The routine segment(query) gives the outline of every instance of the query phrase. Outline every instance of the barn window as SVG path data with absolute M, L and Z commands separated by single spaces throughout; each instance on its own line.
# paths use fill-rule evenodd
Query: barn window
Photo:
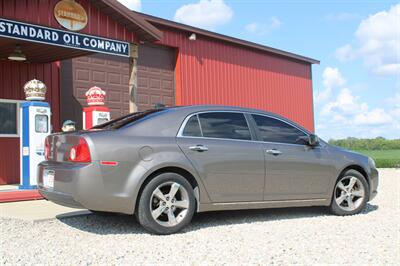
M 18 136 L 19 116 L 19 102 L 17 101 L 0 99 L 0 137 L 13 137 Z

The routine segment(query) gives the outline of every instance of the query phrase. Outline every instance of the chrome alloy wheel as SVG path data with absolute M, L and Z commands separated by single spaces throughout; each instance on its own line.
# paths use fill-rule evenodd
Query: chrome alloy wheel
M 362 203 L 365 197 L 365 190 L 364 186 L 361 181 L 357 178 L 353 176 L 345 176 L 338 182 L 335 188 L 335 199 L 336 203 L 342 210 L 347 211 L 353 211 L 357 209 Z
M 150 200 L 150 208 L 153 219 L 159 224 L 163 226 L 170 227 L 175 226 L 181 222 L 186 216 L 188 211 L 189 205 L 189 196 L 187 190 L 181 185 L 175 182 L 165 182 L 158 186 L 152 193 Z

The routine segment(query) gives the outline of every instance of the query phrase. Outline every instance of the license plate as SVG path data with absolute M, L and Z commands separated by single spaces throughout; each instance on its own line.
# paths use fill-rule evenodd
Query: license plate
M 50 188 L 54 188 L 54 182 L 55 172 L 52 170 L 44 170 L 43 181 L 44 188 L 45 187 Z

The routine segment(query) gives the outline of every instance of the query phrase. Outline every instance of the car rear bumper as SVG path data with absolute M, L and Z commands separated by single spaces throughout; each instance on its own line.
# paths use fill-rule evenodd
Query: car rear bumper
M 41 187 L 39 187 L 39 192 L 44 198 L 53 202 L 60 205 L 73 208 L 84 208 L 81 204 L 74 200 L 72 195 L 64 193 L 54 191 Z
M 69 207 L 80 208 L 90 208 L 81 203 L 86 201 L 85 197 L 82 197 L 80 191 L 79 186 L 82 186 L 79 180 L 83 180 L 85 176 L 93 176 L 94 168 L 91 164 L 78 164 L 46 161 L 38 164 L 38 178 L 37 182 L 39 191 L 46 199 L 58 204 Z M 45 187 L 43 180 L 45 170 L 51 170 L 54 174 L 54 187 Z
M 116 182 L 119 180 L 113 175 L 112 169 L 104 170 L 97 161 L 86 164 L 78 163 L 47 161 L 43 161 L 38 166 L 38 180 L 37 180 L 39 191 L 45 198 L 55 203 L 65 206 L 76 208 L 84 208 L 92 210 L 132 214 L 134 210 L 133 194 L 128 191 L 124 190 L 126 186 L 124 182 Z M 54 174 L 54 187 L 45 187 L 43 181 L 45 170 L 51 170 Z

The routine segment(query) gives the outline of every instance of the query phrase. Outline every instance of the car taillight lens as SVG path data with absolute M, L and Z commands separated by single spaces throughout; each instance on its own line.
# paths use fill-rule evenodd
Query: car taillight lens
M 78 162 L 87 163 L 91 162 L 91 159 L 89 147 L 85 139 L 81 138 L 80 137 L 79 143 L 71 148 L 69 156 L 69 161 L 74 162 Z
M 46 160 L 50 159 L 49 158 L 50 148 L 49 140 L 46 136 L 45 142 L 44 155 Z

